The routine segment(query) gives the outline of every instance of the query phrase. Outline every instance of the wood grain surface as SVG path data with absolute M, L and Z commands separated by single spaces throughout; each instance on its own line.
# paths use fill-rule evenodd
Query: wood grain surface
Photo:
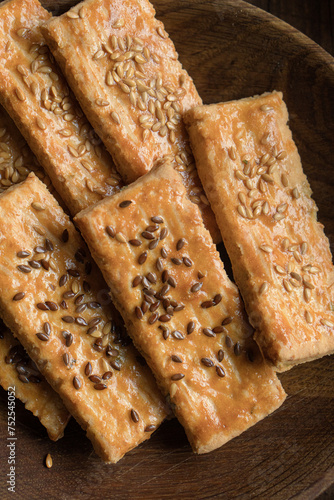
M 65 432 L 65 437 L 55 444 L 48 440 L 45 430 L 21 404 L 17 404 L 17 432 L 16 497 L 31 499 L 155 499 L 275 499 L 279 500 L 294 499 L 334 498 L 334 359 L 328 357 L 296 368 L 279 376 L 289 396 L 283 406 L 271 416 L 213 453 L 200 456 L 192 454 L 181 426 L 174 420 L 164 423 L 150 440 L 128 454 L 116 465 L 104 465 L 94 454 L 91 445 L 78 425 L 72 420 Z M 316 44 L 279 20 L 247 3 L 237 0 L 153 0 L 158 16 L 164 23 L 179 52 L 181 61 L 192 76 L 205 103 L 238 98 L 276 89 L 282 90 L 290 112 L 290 124 L 319 208 L 319 217 L 334 249 L 334 60 Z M 273 1 L 258 0 L 250 2 L 275 13 L 286 19 L 299 20 L 300 28 L 307 33 L 310 24 L 332 26 L 332 1 Z M 0 390 L 0 499 L 12 498 L 6 491 L 7 457 L 7 392 Z M 333 32 L 319 29 L 310 34 L 330 52 L 333 48 Z M 42 3 L 56 14 L 66 10 L 74 3 L 68 0 L 50 1 Z M 43 465 L 47 452 L 52 455 L 54 466 L 49 470 Z M 305 22 L 304 9 L 309 9 L 311 17 Z

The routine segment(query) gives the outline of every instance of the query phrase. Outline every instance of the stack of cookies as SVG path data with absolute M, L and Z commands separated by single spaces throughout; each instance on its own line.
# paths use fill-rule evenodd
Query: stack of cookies
M 10 0 L 0 5 L 1 34 L 0 101 L 11 118 L 1 112 L 0 173 L 0 314 L 6 326 L 0 338 L 0 382 L 4 389 L 16 385 L 16 394 L 41 421 L 52 440 L 61 437 L 70 414 L 79 422 L 103 461 L 113 463 L 152 434 L 167 417 L 174 413 L 184 428 L 196 454 L 216 449 L 277 409 L 287 396 L 275 372 L 334 352 L 334 271 L 328 241 L 316 217 L 317 210 L 287 123 L 288 115 L 281 93 L 276 92 L 232 102 L 203 106 L 192 80 L 179 62 L 175 48 L 148 0 L 86 0 L 55 19 L 35 0 Z M 231 260 L 236 286 L 228 277 L 216 246 L 222 238 Z

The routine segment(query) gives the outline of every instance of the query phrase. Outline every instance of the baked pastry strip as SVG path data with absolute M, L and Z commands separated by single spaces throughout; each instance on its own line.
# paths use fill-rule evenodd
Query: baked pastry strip
M 51 16 L 36 0 L 11 0 L 0 5 L 0 100 L 20 130 L 72 214 L 117 191 L 121 186 L 119 177 L 110 156 L 86 119 L 47 47 L 40 30 L 41 24 Z
M 97 453 L 107 462 L 116 462 L 128 451 L 150 436 L 166 415 L 164 402 L 148 368 L 142 365 L 118 315 L 113 309 L 108 293 L 108 289 L 97 268 L 92 264 L 84 243 L 72 224 L 42 183 L 31 173 L 24 183 L 0 195 L 0 312 L 6 324 L 19 339 L 46 379 L 59 394 L 70 412 L 87 432 Z
M 200 183 L 189 145 L 189 139 L 182 120 L 183 112 L 202 103 L 191 78 L 179 62 L 177 52 L 162 23 L 155 18 L 155 10 L 148 0 L 129 0 L 125 2 L 106 0 L 85 0 L 63 15 L 49 20 L 42 29 L 46 40 L 88 118 L 111 154 L 124 181 L 129 184 L 149 171 L 157 161 L 171 161 L 175 168 L 182 174 L 190 199 L 199 205 L 206 224 L 216 241 L 220 240 L 219 232 L 213 215 Z
M 29 148 L 26 142 L 12 120 L 4 109 L 0 106 L 0 192 L 5 191 L 9 187 L 23 181 L 32 170 L 52 191 L 51 179 L 45 173 L 38 163 L 35 157 Z
M 194 451 L 198 453 L 208 452 L 220 446 L 272 412 L 284 402 L 285 393 L 273 369 L 265 363 L 252 337 L 252 330 L 247 322 L 237 288 L 228 278 L 209 233 L 204 227 L 198 207 L 188 200 L 180 175 L 170 166 L 156 168 L 118 194 L 77 215 L 75 219 L 110 287 L 113 300 L 123 317 L 129 333 L 151 368 L 163 393 L 169 397 L 176 415 L 184 427 Z
M 278 370 L 284 370 L 296 364 L 311 360 L 334 352 L 334 270 L 328 241 L 316 216 L 317 208 L 311 197 L 311 189 L 302 169 L 300 158 L 287 124 L 288 113 L 280 92 L 214 105 L 199 107 L 189 112 L 186 119 L 194 152 L 203 184 L 218 221 L 226 248 L 232 262 L 234 276 L 242 294 L 251 323 L 256 330 L 255 338 L 264 354 Z
M 55 441 L 62 437 L 70 415 L 59 396 L 46 381 L 24 350 L 22 346 L 13 336 L 9 330 L 0 324 L 0 384 L 5 390 L 14 389 L 15 396 L 25 404 L 25 408 L 30 411 L 39 419 L 41 423 L 46 429 L 51 440 Z
M 0 325 L 0 354 L 1 358 L 0 369 L 0 384 L 6 391 L 10 387 L 15 386 L 15 396 L 25 404 L 26 409 L 30 410 L 41 422 L 47 430 L 50 439 L 56 440 L 62 437 L 70 415 L 58 395 L 49 385 L 35 367 L 19 343 L 7 329 L 3 330 Z M 42 169 L 20 133 L 11 119 L 4 109 L 0 106 L 0 193 L 6 190 L 11 186 L 17 184 L 26 178 L 32 170 L 48 187 L 49 191 L 55 192 L 49 178 Z

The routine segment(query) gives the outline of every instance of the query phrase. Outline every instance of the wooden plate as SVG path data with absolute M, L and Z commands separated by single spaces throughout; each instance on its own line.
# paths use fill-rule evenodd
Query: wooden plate
M 128 454 L 115 466 L 105 465 L 97 458 L 83 432 L 72 419 L 63 439 L 56 443 L 50 443 L 42 426 L 20 403 L 17 407 L 17 497 L 31 499 L 150 499 L 259 498 L 263 499 L 314 498 L 334 484 L 334 359 L 328 357 L 298 367 L 280 376 L 289 397 L 278 411 L 217 451 L 207 455 L 196 456 L 191 451 L 182 428 L 175 420 L 163 424 L 150 440 Z M 179 52 L 181 60 L 193 78 L 205 103 L 244 97 L 274 89 L 282 90 L 290 112 L 290 124 L 319 208 L 319 218 L 324 223 L 333 248 L 334 240 L 334 161 L 333 148 L 334 126 L 334 60 L 317 45 L 288 25 L 250 5 L 238 0 L 153 0 L 159 17 L 164 23 Z M 3 466 L 0 487 L 0 498 L 10 498 L 6 490 L 7 456 L 5 441 L 7 434 L 7 393 L 1 389 L 0 414 L 0 462 Z M 55 13 L 66 11 L 74 2 L 49 0 L 43 4 Z M 46 453 L 51 453 L 54 465 L 50 471 L 43 466 Z

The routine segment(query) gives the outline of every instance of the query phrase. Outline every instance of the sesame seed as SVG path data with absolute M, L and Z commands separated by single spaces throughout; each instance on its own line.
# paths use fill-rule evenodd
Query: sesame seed
M 171 316 L 168 314 L 163 314 L 165 315 L 161 315 L 159 318 L 159 321 L 164 322 L 169 322 L 171 320 Z
M 125 23 L 124 19 L 123 18 L 119 18 L 113 25 L 113 28 L 120 28 L 124 27 Z
M 213 300 L 214 304 L 216 305 L 220 303 L 222 299 L 222 295 L 220 294 L 216 294 Z
M 131 417 L 131 418 L 134 423 L 138 423 L 139 419 L 139 416 L 137 412 L 133 409 L 132 408 L 130 413 Z
M 89 360 L 85 367 L 85 376 L 86 374 L 88 378 L 89 376 L 89 374 L 90 376 L 93 370 L 91 363 L 90 364 Z
M 193 285 L 192 286 L 190 290 L 191 292 L 195 292 L 199 291 L 202 287 L 203 286 L 203 282 L 198 282 Z
M 65 229 L 62 234 L 62 240 L 65 244 L 68 241 L 69 237 L 69 233 L 67 229 Z
M 61 318 L 64 322 L 69 323 L 74 323 L 75 320 L 74 319 L 72 316 L 65 316 Z
M 242 350 L 241 346 L 239 342 L 237 342 L 234 346 L 234 352 L 235 356 L 240 356 L 242 352 Z
M 121 233 L 120 232 L 115 234 L 115 238 L 118 242 L 122 243 L 126 243 L 127 240 L 126 240 L 125 236 Z
M 75 12 L 71 10 L 66 13 L 66 14 L 68 18 L 73 19 L 78 19 L 79 17 L 79 15 Z
M 305 319 L 307 323 L 312 324 L 313 320 L 312 314 L 307 310 L 305 310 Z
M 263 252 L 268 253 L 272 253 L 273 249 L 271 246 L 264 244 L 259 247 Z
M 151 233 L 147 231 L 143 231 L 141 234 L 143 238 L 148 239 L 146 240 L 150 240 L 155 239 L 154 235 Z
M 20 88 L 16 88 L 15 91 L 15 93 L 17 97 L 20 101 L 25 101 L 26 98 L 24 93 Z
M 142 276 L 139 275 L 135 277 L 132 283 L 132 286 L 135 287 L 139 285 L 142 281 Z
M 326 327 L 332 328 L 334 327 L 334 323 L 328 320 L 323 318 L 324 319 L 320 319 L 322 320 L 320 321 L 323 326 L 328 326 Z
M 215 334 L 224 332 L 224 327 L 222 326 L 217 326 L 212 329 L 212 330 Z
M 311 290 L 308 288 L 304 288 L 304 293 L 303 291 L 304 298 L 307 303 L 310 302 L 312 296 L 311 294 Z
M 260 110 L 264 112 L 267 112 L 272 110 L 274 109 L 270 106 L 268 105 L 261 105 Z
M 148 323 L 152 325 L 153 324 L 158 320 L 159 314 L 156 312 L 155 312 L 149 317 L 148 322 Z
M 182 259 L 185 266 L 187 267 L 191 267 L 193 263 L 192 262 L 190 258 L 188 257 L 183 257 L 183 259 Z
M 181 363 L 183 362 L 181 358 L 179 356 L 175 355 L 171 355 L 171 357 L 172 361 L 177 363 Z
M 111 116 L 115 123 L 119 125 L 121 122 L 120 123 L 120 118 L 117 112 L 113 111 L 111 114 Z
M 285 275 L 286 273 L 286 271 L 282 266 L 276 265 L 275 264 L 274 268 L 277 273 L 281 275 Z
M 171 380 L 176 381 L 183 379 L 185 376 L 185 375 L 181 373 L 176 373 L 178 374 L 175 374 L 171 376 Z
M 22 300 L 25 296 L 25 293 L 23 292 L 19 292 L 14 295 L 12 300 L 14 301 L 18 301 Z
M 221 324 L 224 326 L 228 325 L 228 324 L 232 323 L 233 319 L 232 317 L 226 317 L 222 322 Z
M 299 199 L 300 195 L 300 194 L 297 188 L 295 188 L 292 190 L 292 194 L 295 199 Z
M 45 460 L 45 464 L 48 469 L 52 468 L 53 462 L 51 455 L 48 453 Z

